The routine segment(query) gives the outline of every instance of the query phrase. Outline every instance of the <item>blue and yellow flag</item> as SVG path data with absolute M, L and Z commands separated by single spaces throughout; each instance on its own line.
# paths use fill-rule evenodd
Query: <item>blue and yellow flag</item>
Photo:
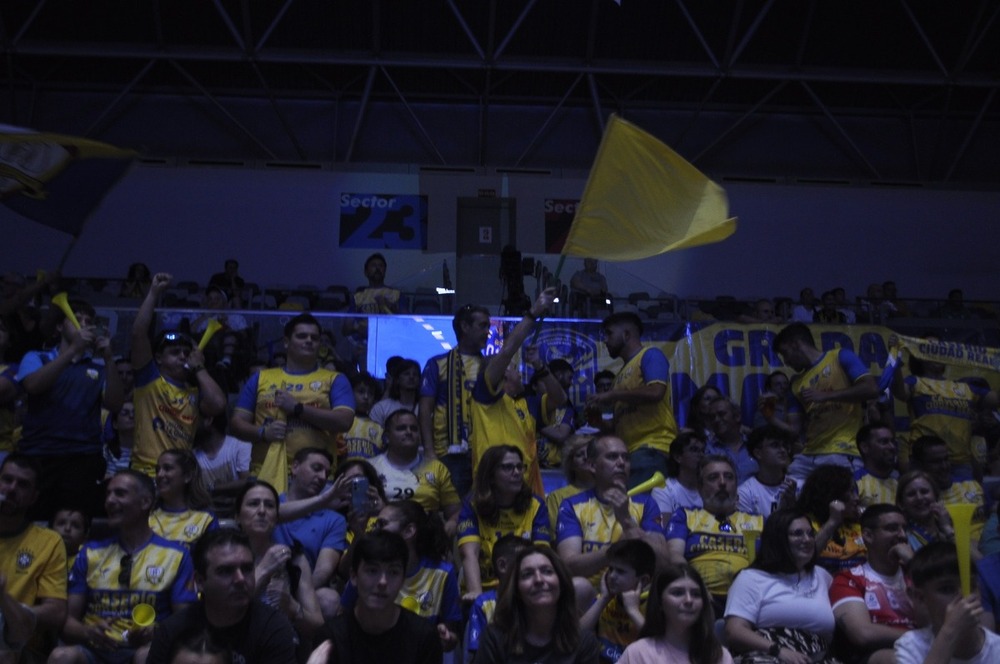
M 90 214 L 96 209 L 106 194 L 125 173 L 138 153 L 84 138 L 39 132 L 0 124 L 0 202 L 27 218 L 77 237 Z
M 606 129 L 562 253 L 568 255 L 622 261 L 641 259 L 673 250 L 721 241 L 734 233 L 736 219 L 728 217 L 728 204 L 725 191 L 662 142 L 630 123 L 612 114 Z

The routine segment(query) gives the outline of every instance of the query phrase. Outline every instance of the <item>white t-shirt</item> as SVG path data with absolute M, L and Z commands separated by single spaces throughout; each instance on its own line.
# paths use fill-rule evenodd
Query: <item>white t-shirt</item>
M 757 628 L 767 628 L 781 627 L 806 630 L 819 634 L 829 643 L 833 637 L 835 622 L 828 594 L 832 579 L 831 575 L 819 566 L 815 566 L 811 574 L 770 574 L 754 569 L 745 569 L 737 575 L 729 591 L 724 616 L 736 616 L 747 620 Z
M 650 494 L 666 520 L 678 509 L 682 508 L 689 509 L 699 509 L 703 507 L 702 499 L 697 489 L 689 490 L 682 485 L 677 478 L 670 477 L 666 481 L 665 487 L 653 489 Z
M 419 404 L 409 405 L 405 404 L 400 401 L 389 398 L 383 398 L 372 407 L 369 413 L 369 419 L 384 427 L 386 418 L 394 412 L 401 409 L 408 410 L 418 415 L 419 408 Z
M 252 444 L 227 435 L 221 447 L 214 457 L 210 458 L 203 450 L 195 448 L 194 453 L 197 461 L 202 470 L 204 480 L 209 487 L 238 479 L 238 473 L 249 471 Z
M 920 629 L 912 630 L 904 634 L 895 642 L 894 649 L 897 664 L 922 664 L 931 647 L 934 637 L 931 627 L 928 626 Z M 949 661 L 956 664 L 994 664 L 1000 661 L 1000 636 L 984 629 L 985 641 L 983 647 L 977 655 L 968 659 L 953 658 Z
M 747 479 L 738 486 L 738 497 L 737 510 L 751 514 L 761 515 L 767 518 L 781 497 L 783 484 L 771 486 L 761 483 L 755 475 Z

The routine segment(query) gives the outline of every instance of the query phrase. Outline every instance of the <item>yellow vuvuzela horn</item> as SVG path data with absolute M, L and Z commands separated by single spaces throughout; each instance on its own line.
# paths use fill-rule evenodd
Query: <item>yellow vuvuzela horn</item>
M 206 328 L 198 345 L 199 350 L 203 350 L 207 345 L 215 333 L 223 327 L 222 324 L 215 319 L 209 319 Z
M 661 488 L 665 486 L 666 480 L 664 476 L 661 472 L 657 471 L 651 478 L 627 491 L 627 495 L 630 497 L 645 493 L 655 488 Z
M 971 592 L 971 526 L 972 518 L 977 506 L 970 503 L 958 503 L 956 504 L 946 504 L 945 507 L 951 517 L 955 532 L 954 536 L 959 566 L 959 572 L 963 595 L 968 596 Z
M 51 303 L 59 308 L 65 315 L 68 320 L 79 330 L 81 326 L 68 302 L 68 297 L 66 292 L 59 292 L 51 298 Z

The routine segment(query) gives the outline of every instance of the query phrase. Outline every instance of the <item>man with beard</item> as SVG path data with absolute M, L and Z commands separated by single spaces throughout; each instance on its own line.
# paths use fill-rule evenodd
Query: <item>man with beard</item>
M 62 632 L 63 641 L 68 644 L 55 649 L 48 661 L 53 664 L 89 664 L 93 662 L 117 663 L 130 661 L 138 649 L 149 643 L 153 635 L 153 627 L 136 627 L 131 612 L 140 603 L 152 605 L 158 619 L 165 619 L 196 600 L 192 579 L 192 565 L 187 549 L 181 544 L 163 539 L 152 532 L 149 526 L 149 515 L 155 499 L 155 487 L 151 478 L 137 471 L 125 470 L 115 475 L 108 484 L 105 505 L 109 526 L 116 535 L 110 539 L 85 543 L 77 556 L 69 576 L 69 614 Z
M 374 314 L 389 314 L 398 313 L 400 291 L 386 286 L 384 282 L 387 269 L 387 261 L 381 253 L 375 253 L 367 258 L 364 265 L 364 272 L 368 282 L 367 287 L 359 288 L 354 295 L 354 309 L 358 312 Z
M 648 479 L 658 470 L 666 476 L 670 444 L 677 433 L 677 427 L 673 414 L 670 397 L 669 363 L 661 350 L 653 346 L 644 346 L 641 341 L 643 327 L 639 316 L 632 312 L 618 312 L 607 317 L 602 323 L 606 349 L 612 358 L 621 358 L 624 362 L 610 391 L 591 395 L 588 400 L 588 406 L 599 408 L 606 404 L 614 404 L 614 434 L 626 443 L 631 457 L 631 469 L 628 484 L 632 487 Z
M 253 555 L 246 535 L 236 529 L 222 529 L 206 533 L 192 547 L 194 578 L 201 595 L 200 601 L 173 616 L 157 626 L 146 664 L 167 664 L 172 647 L 181 635 L 196 632 L 207 632 L 217 644 L 228 649 L 233 654 L 233 660 L 249 664 L 264 664 L 295 661 L 295 633 L 290 623 L 280 611 L 255 600 L 255 572 Z
M 867 550 L 867 562 L 837 573 L 830 589 L 830 599 L 836 621 L 838 636 L 846 640 L 851 658 L 844 661 L 888 664 L 894 661 L 893 645 L 900 636 L 915 626 L 915 617 L 907 591 L 907 585 L 903 567 L 912 557 L 914 553 L 907 540 L 906 519 L 899 508 L 891 504 L 880 503 L 870 506 L 861 517 L 862 534 Z
M 10 648 L 22 647 L 37 627 L 57 630 L 61 628 L 67 613 L 66 590 L 66 552 L 61 539 L 55 532 L 32 524 L 27 515 L 38 494 L 38 464 L 30 457 L 14 452 L 0 463 L 0 612 L 7 624 L 5 633 L 0 634 L 0 662 L 5 662 L 3 651 L 5 645 Z
M 859 430 L 856 440 L 865 467 L 855 473 L 859 504 L 863 508 L 879 503 L 895 504 L 896 492 L 899 474 L 896 469 L 897 447 L 893 432 L 889 427 L 879 424 L 863 425 Z
M 629 455 L 624 441 L 614 436 L 603 436 L 590 441 L 586 455 L 594 473 L 594 488 L 565 499 L 560 505 L 556 533 L 557 551 L 575 577 L 588 577 L 596 588 L 607 562 L 604 550 L 613 543 L 622 539 L 639 538 L 647 542 L 660 557 L 666 556 L 666 544 L 658 521 L 660 512 L 655 501 L 647 494 L 628 497 L 626 486 L 629 475 Z
M 731 460 L 724 455 L 704 456 L 699 466 L 699 489 L 703 503 L 702 509 L 678 509 L 670 519 L 666 536 L 670 562 L 677 564 L 688 563 L 698 570 L 711 594 L 717 615 L 723 614 L 728 591 L 736 574 L 749 565 L 748 549 L 743 534 L 747 531 L 761 532 L 764 517 L 737 511 L 737 495 L 736 472 Z

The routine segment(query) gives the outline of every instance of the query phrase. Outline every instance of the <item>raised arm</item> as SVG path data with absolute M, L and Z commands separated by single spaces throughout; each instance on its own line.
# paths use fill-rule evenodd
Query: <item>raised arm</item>
M 153 352 L 149 338 L 149 330 L 155 310 L 156 304 L 162 294 L 169 286 L 173 277 L 168 273 L 157 273 L 153 278 L 149 289 L 138 311 L 132 327 L 132 342 L 131 359 L 133 364 L 137 369 L 143 367 L 151 361 Z
M 537 320 L 545 315 L 554 300 L 556 293 L 556 288 L 547 288 L 541 292 L 529 311 L 507 336 L 499 353 L 489 359 L 485 372 L 485 377 L 488 387 L 494 392 L 498 389 L 504 377 L 505 370 L 533 329 Z

